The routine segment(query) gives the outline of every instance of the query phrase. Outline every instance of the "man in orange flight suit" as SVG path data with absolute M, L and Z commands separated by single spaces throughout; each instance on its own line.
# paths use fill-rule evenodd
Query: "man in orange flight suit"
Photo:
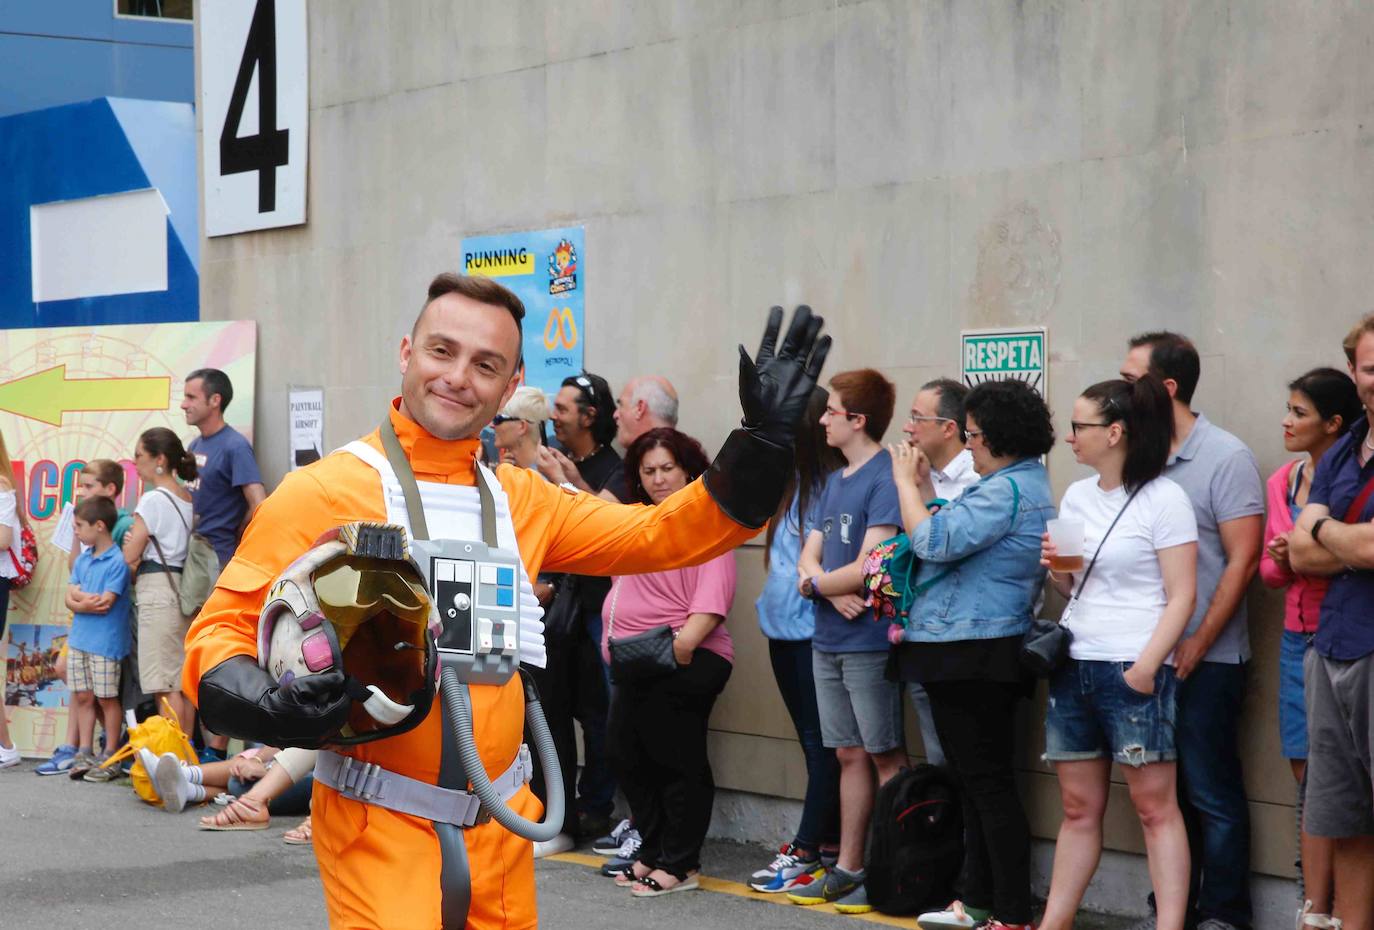
M 657 507 L 619 505 L 550 484 L 532 471 L 503 465 L 495 472 L 509 502 L 521 559 L 531 579 L 542 570 L 603 575 L 654 571 L 706 561 L 752 537 L 773 513 L 792 468 L 791 441 L 829 346 L 829 337 L 818 337 L 822 320 L 799 307 L 781 349 L 774 353 L 783 311 L 773 308 L 757 360 L 740 349 L 743 426 L 730 435 L 708 474 Z M 352 521 L 385 521 L 386 509 L 377 472 L 352 454 L 335 454 L 290 475 L 260 507 L 187 638 L 183 686 L 213 731 L 279 745 L 321 746 L 340 730 L 352 705 L 336 672 L 300 678 L 281 688 L 256 662 L 258 614 L 275 577 L 328 530 Z M 479 430 L 499 411 L 519 383 L 522 303 L 492 279 L 439 275 L 430 286 L 428 301 L 401 348 L 402 395 L 391 403 L 390 419 L 419 482 L 474 485 Z M 343 796 L 316 781 L 313 811 L 314 842 L 332 928 L 441 928 L 440 847 L 432 822 Z M 532 845 L 492 820 L 464 831 L 472 878 L 468 928 L 524 928 L 537 926 Z M 504 685 L 470 687 L 476 745 L 491 778 L 507 770 L 519 751 L 524 725 L 524 694 L 518 675 Z M 433 784 L 439 776 L 443 720 L 438 700 L 423 722 L 408 732 L 340 750 L 362 761 Z M 510 800 L 511 809 L 537 819 L 542 807 L 525 786 Z M 381 452 L 378 430 L 362 440 Z

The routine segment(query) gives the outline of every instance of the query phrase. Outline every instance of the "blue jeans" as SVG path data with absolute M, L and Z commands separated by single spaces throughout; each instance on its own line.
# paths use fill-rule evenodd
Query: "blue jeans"
M 769 656 L 776 682 L 797 734 L 804 756 L 808 779 L 801 819 L 794 841 L 796 845 L 815 851 L 821 846 L 836 846 L 839 841 L 839 767 L 835 752 L 823 747 L 812 665 L 812 646 L 810 640 L 790 641 L 769 639 Z
M 1176 728 L 1179 802 L 1188 828 L 1192 865 L 1190 904 L 1199 920 L 1218 919 L 1244 930 L 1253 924 L 1249 884 L 1250 822 L 1238 744 L 1238 733 L 1245 688 L 1246 665 L 1202 661 L 1188 678 L 1178 683 Z

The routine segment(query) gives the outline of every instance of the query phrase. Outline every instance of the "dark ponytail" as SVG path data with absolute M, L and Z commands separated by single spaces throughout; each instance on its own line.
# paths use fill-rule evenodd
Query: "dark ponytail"
M 197 476 L 197 467 L 194 455 L 185 450 L 179 437 L 169 429 L 162 427 L 155 427 L 142 432 L 138 442 L 147 453 L 155 458 L 164 456 L 171 470 L 184 481 L 194 480 Z
M 1128 491 L 1133 491 L 1162 475 L 1167 462 L 1173 437 L 1174 423 L 1172 401 L 1163 383 L 1152 375 L 1145 375 L 1134 382 L 1111 380 L 1097 383 L 1085 390 L 1081 396 L 1094 402 L 1104 423 L 1123 422 L 1127 451 L 1122 473 L 1123 484 Z

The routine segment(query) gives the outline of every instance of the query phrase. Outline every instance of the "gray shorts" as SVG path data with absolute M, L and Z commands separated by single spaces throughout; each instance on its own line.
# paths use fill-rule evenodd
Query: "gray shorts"
M 1304 669 L 1309 739 L 1304 821 L 1307 832 L 1318 837 L 1339 838 L 1374 835 L 1374 792 L 1371 788 L 1371 772 L 1374 768 L 1374 653 L 1353 661 L 1329 660 L 1310 648 L 1305 656 Z
M 885 678 L 888 652 L 832 653 L 813 651 L 813 669 L 823 745 L 828 748 L 846 748 L 862 746 L 870 755 L 883 753 L 902 747 L 902 698 L 900 685 Z

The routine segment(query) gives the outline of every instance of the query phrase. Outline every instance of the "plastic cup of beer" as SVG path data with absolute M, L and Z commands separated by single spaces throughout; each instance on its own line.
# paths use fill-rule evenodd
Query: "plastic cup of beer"
M 1084 538 L 1085 528 L 1083 522 L 1075 519 L 1059 518 L 1047 521 L 1047 531 L 1057 553 L 1050 560 L 1050 569 L 1061 574 L 1081 572 L 1084 568 Z

